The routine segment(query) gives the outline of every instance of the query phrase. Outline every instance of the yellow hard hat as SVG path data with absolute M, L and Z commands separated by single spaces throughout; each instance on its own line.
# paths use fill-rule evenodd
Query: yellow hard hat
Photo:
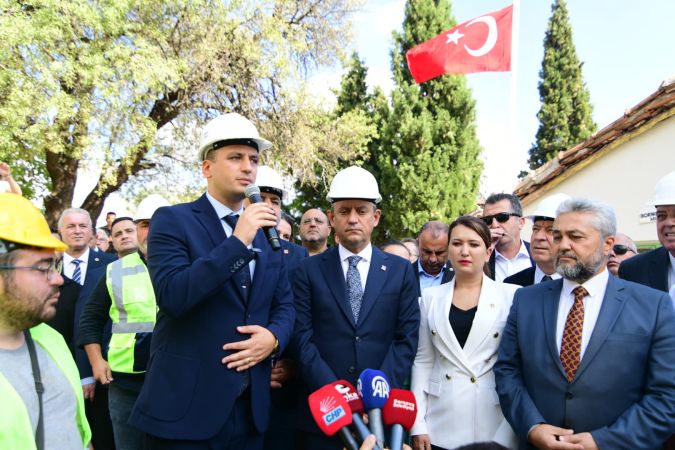
M 66 249 L 67 245 L 53 236 L 45 219 L 38 209 L 27 199 L 19 195 L 11 193 L 0 193 L 0 239 L 2 240 L 34 247 L 50 249 L 61 251 Z

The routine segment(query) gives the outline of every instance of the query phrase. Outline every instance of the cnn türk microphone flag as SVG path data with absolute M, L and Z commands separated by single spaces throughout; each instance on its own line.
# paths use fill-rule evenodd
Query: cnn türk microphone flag
M 509 71 L 511 60 L 511 44 L 513 9 L 513 4 L 498 11 L 486 14 L 463 23 L 409 50 L 406 54 L 409 70 L 417 83 L 421 83 L 447 73 L 469 73 L 489 71 Z

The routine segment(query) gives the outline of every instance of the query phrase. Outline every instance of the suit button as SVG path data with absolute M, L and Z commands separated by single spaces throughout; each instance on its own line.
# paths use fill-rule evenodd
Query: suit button
M 436 330 L 431 330 L 431 334 L 435 336 L 436 334 Z
M 446 379 L 449 380 L 452 378 L 449 374 L 445 374 Z
M 234 266 L 230 268 L 230 272 L 232 273 L 236 272 L 236 267 Z
M 356 369 L 354 366 L 350 366 L 348 369 L 349 374 L 350 373 L 354 373 Z
M 495 337 L 495 339 L 499 337 L 499 332 L 495 332 L 493 336 L 494 339 Z
M 361 340 L 360 336 L 356 336 L 355 339 L 355 340 L 357 343 L 361 342 Z
M 567 392 L 566 395 L 566 399 L 571 400 L 573 398 L 573 394 L 571 392 Z
M 240 266 L 244 264 L 245 263 L 244 259 L 241 259 L 237 261 L 238 265 Z
M 471 383 L 476 383 L 476 378 L 472 376 L 470 379 Z

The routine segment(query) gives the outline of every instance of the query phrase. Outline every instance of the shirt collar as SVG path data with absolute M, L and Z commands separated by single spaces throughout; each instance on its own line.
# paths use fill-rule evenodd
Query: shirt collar
M 76 259 L 80 260 L 80 264 L 86 264 L 88 261 L 90 250 L 88 246 L 84 253 Z M 67 253 L 68 252 L 64 252 L 63 257 L 63 262 L 64 266 L 72 263 L 72 261 L 77 258 L 75 258 Z
M 521 245 L 518 252 L 514 258 L 511 260 L 514 260 L 525 257 L 530 260 L 530 255 L 524 243 L 521 238 Z M 495 258 L 500 258 L 504 260 L 510 260 L 504 256 L 495 248 Z
M 420 259 L 418 259 L 417 262 L 418 270 L 419 274 L 420 274 L 429 278 L 437 278 L 443 276 L 444 273 L 447 269 L 448 268 L 444 265 L 439 273 L 435 275 L 430 274 L 423 269 L 425 268 L 422 267 Z
M 535 264 L 535 269 L 534 282 L 537 283 L 541 282 L 542 278 L 546 275 L 543 271 L 539 266 Z M 549 275 L 553 280 L 561 278 L 561 275 L 556 272 L 553 272 L 553 273 Z
M 609 278 L 609 273 L 605 266 L 601 272 L 594 276 L 582 284 L 581 284 L 589 294 L 590 297 L 597 297 L 597 294 L 604 291 Z M 573 281 L 563 278 L 563 284 L 562 291 L 564 295 L 571 296 L 574 288 L 581 285 Z
M 208 200 L 213 207 L 219 219 L 220 219 L 231 214 L 241 215 L 243 211 L 243 206 L 239 211 L 234 211 L 217 200 L 206 191 L 206 196 Z
M 342 245 L 338 245 L 339 256 L 341 261 L 345 261 L 348 257 L 356 255 L 362 258 L 365 262 L 370 262 L 372 255 L 372 246 L 369 242 L 368 244 L 362 251 L 357 254 L 355 254 L 348 250 L 344 247 Z

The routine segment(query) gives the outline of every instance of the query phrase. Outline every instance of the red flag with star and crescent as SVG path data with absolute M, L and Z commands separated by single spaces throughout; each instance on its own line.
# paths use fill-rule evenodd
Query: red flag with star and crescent
M 409 50 L 406 54 L 409 70 L 418 84 L 448 73 L 470 73 L 490 71 L 509 71 L 511 64 L 511 44 L 513 4 L 498 11 L 486 14 L 463 23 Z

